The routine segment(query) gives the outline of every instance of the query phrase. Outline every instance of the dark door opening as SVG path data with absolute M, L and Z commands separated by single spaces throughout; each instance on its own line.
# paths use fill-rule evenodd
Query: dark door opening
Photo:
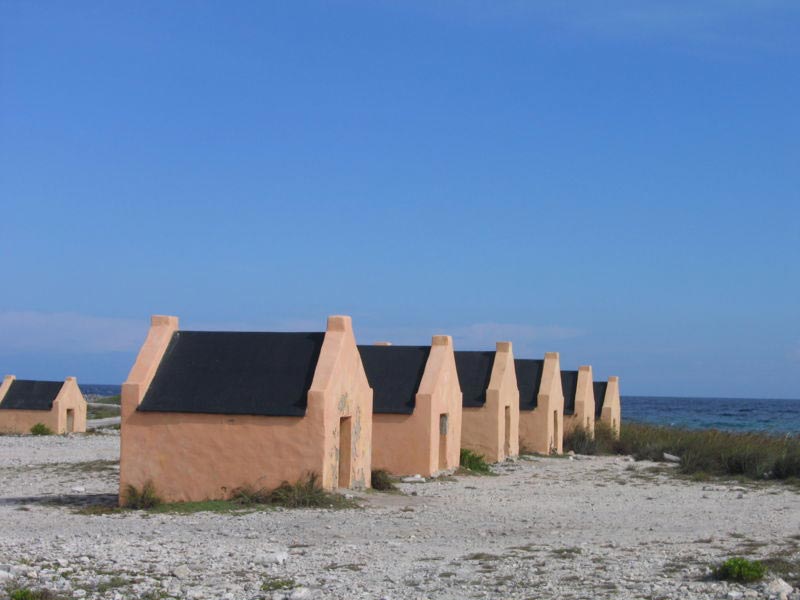
M 448 416 L 446 413 L 440 415 L 439 424 L 439 470 L 443 470 L 448 468 L 447 453 L 447 444 L 448 422 Z
M 352 460 L 352 426 L 350 417 L 345 417 L 340 419 L 339 436 L 339 447 L 338 486 L 342 488 L 349 488 L 351 484 Z
M 551 453 L 558 453 L 558 441 L 561 434 L 560 434 L 558 418 L 558 410 L 553 411 L 553 434 L 554 436 L 552 442 Z
M 74 433 L 74 409 L 66 409 L 66 433 Z
M 510 407 L 506 405 L 505 409 L 504 428 L 504 456 L 506 457 L 510 456 L 511 452 L 510 440 L 511 436 L 511 422 Z

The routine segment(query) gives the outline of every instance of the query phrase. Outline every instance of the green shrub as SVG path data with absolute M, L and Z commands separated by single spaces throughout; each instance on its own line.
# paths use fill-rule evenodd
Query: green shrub
M 20 588 L 9 592 L 9 600 L 55 600 L 59 597 L 52 592 L 46 589 L 34 590 L 26 588 Z
M 565 452 L 573 451 L 577 454 L 591 455 L 600 454 L 607 454 L 624 453 L 619 447 L 619 443 L 614 430 L 605 423 L 597 421 L 593 433 L 583 427 L 576 427 L 570 433 L 565 434 L 563 448 Z
M 787 448 L 784 453 L 776 458 L 772 466 L 772 476 L 777 479 L 788 479 L 800 477 L 800 447 L 795 446 L 794 448 Z
M 298 586 L 297 585 L 294 579 L 274 578 L 268 578 L 262 583 L 261 588 L 262 591 L 269 591 L 293 589 Z
M 720 579 L 745 583 L 760 580 L 764 576 L 766 569 L 764 565 L 758 561 L 751 561 L 747 559 L 739 557 L 735 557 L 727 560 L 716 568 L 714 572 L 715 576 Z
M 130 484 L 126 487 L 126 491 L 124 501 L 124 507 L 137 510 L 150 509 L 155 507 L 162 503 L 161 499 L 158 495 L 152 482 L 148 481 L 144 485 L 141 490 Z
M 615 431 L 606 423 L 597 421 L 595 424 L 594 441 L 597 454 L 614 454 L 621 453 L 620 444 Z
M 376 490 L 381 491 L 393 491 L 397 489 L 389 473 L 382 469 L 380 469 L 371 471 L 371 487 Z
M 92 400 L 93 403 L 105 404 L 116 405 L 121 405 L 121 395 L 113 395 L 115 396 L 102 397 Z
M 582 427 L 577 427 L 564 436 L 563 447 L 564 452 L 574 451 L 577 454 L 592 455 L 597 453 L 597 443 L 594 437 L 589 431 Z
M 97 593 L 104 594 L 107 592 L 116 588 L 123 587 L 129 584 L 129 581 L 123 577 L 115 575 L 108 578 L 108 579 L 101 581 L 96 585 L 95 590 Z
M 262 488 L 257 489 L 252 487 L 253 486 L 246 485 L 234 489 L 231 494 L 230 499 L 233 502 L 245 506 L 249 506 L 270 503 L 270 492 Z
M 319 483 L 319 479 L 317 473 L 309 473 L 305 478 L 294 483 L 284 482 L 268 494 L 268 503 L 289 508 L 302 508 L 329 507 L 340 503 L 342 498 L 336 494 L 332 494 L 324 490 Z
M 54 431 L 42 423 L 37 423 L 31 427 L 30 432 L 33 435 L 39 436 L 52 435 L 54 434 Z
M 491 472 L 489 465 L 485 461 L 484 456 L 467 449 L 461 449 L 460 454 L 460 466 L 465 469 L 477 473 L 487 474 Z
M 120 409 L 119 405 L 107 404 L 103 406 L 89 406 L 87 409 L 87 419 L 101 419 L 120 416 Z
M 800 436 L 779 436 L 762 433 L 744 433 L 713 430 L 692 430 L 681 428 L 628 423 L 622 428 L 620 439 L 607 444 L 613 453 L 628 454 L 638 459 L 662 461 L 664 452 L 680 457 L 679 471 L 684 474 L 704 473 L 714 476 L 741 476 L 753 479 L 776 479 L 785 480 L 800 477 Z M 600 442 L 600 435 L 596 434 L 599 446 L 606 446 L 606 442 Z
M 169 513 L 188 514 L 207 511 L 218 512 L 234 512 L 261 507 L 280 506 L 290 508 L 349 508 L 357 506 L 355 502 L 337 494 L 328 492 L 321 487 L 318 476 L 314 473 L 309 473 L 305 478 L 293 483 L 284 482 L 273 490 L 245 485 L 234 489 L 227 500 L 208 500 L 189 502 L 162 503 L 150 481 L 140 490 L 130 485 L 126 490 L 124 507 L 136 509 L 153 509 L 158 513 Z

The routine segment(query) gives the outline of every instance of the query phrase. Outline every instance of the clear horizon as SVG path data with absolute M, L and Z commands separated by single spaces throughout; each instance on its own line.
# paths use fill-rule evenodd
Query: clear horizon
M 6 2 L 0 4 L 0 257 L 4 285 L 0 300 L 0 373 L 32 379 L 123 381 L 146 334 L 151 314 L 177 314 L 184 329 L 323 331 L 328 314 L 351 314 L 359 343 L 425 344 L 435 333 L 453 334 L 456 349 L 492 349 L 498 340 L 511 340 L 516 356 L 534 358 L 559 350 L 564 370 L 591 363 L 597 380 L 618 374 L 623 395 L 800 399 L 800 141 L 799 4 L 788 1 L 714 0 L 697 6 L 613 0 L 601 6 L 545 0 L 537 3 L 320 2 L 219 4 L 146 1 L 134 4 Z

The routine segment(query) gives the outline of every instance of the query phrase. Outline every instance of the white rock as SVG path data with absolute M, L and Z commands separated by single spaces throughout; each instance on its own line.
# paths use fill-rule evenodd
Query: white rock
M 404 483 L 423 483 L 427 480 L 419 474 L 415 474 L 415 475 L 403 478 L 401 481 Z
M 739 591 L 733 590 L 728 592 L 726 597 L 730 600 L 737 600 L 743 597 L 744 594 Z
M 300 587 L 293 590 L 290 596 L 290 600 L 303 600 L 307 599 L 311 597 L 311 590 L 304 587 Z
M 168 583 L 167 588 L 167 593 L 171 596 L 177 597 L 181 595 L 182 591 L 180 584 L 177 581 L 173 580 Z
M 792 592 L 793 587 L 781 578 L 776 578 L 767 584 L 766 589 L 768 593 L 777 595 L 784 594 L 788 594 Z
M 288 552 L 284 551 L 277 551 L 275 552 L 265 553 L 258 556 L 257 561 L 258 562 L 263 565 L 279 564 L 283 564 L 287 561 L 289 557 Z
M 179 579 L 187 579 L 191 574 L 191 570 L 185 565 L 180 565 L 172 570 L 173 575 Z
M 13 578 L 13 576 L 10 572 L 2 570 L 0 570 L 0 581 L 2 581 Z
M 664 452 L 663 455 L 663 459 L 666 461 L 670 462 L 679 463 L 681 458 L 675 455 Z
M 85 487 L 81 486 L 76 486 L 70 489 L 72 490 L 70 491 L 78 493 L 82 493 L 86 491 Z

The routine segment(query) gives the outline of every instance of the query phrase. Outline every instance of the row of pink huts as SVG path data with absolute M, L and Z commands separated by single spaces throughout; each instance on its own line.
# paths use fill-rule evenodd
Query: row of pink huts
M 325 489 L 370 487 L 371 470 L 382 469 L 396 475 L 420 474 L 426 477 L 458 467 L 462 447 L 482 455 L 491 463 L 525 452 L 562 453 L 564 434 L 579 426 L 593 433 L 597 419 L 619 433 L 620 403 L 618 377 L 595 383 L 589 365 L 574 371 L 561 371 L 558 352 L 546 353 L 543 360 L 514 358 L 511 342 L 498 342 L 495 351 L 455 351 L 450 336 L 434 335 L 430 346 L 357 345 L 349 316 L 330 316 L 325 332 L 303 333 L 263 332 L 211 332 L 179 330 L 177 317 L 154 316 L 146 339 L 121 391 L 120 490 L 152 484 L 165 501 L 185 501 L 225 498 L 237 487 L 271 488 L 315 471 Z M 27 431 L 34 422 L 42 422 L 58 433 L 85 430 L 86 407 L 73 377 L 61 383 L 21 381 L 8 376 L 0 387 L 0 431 Z

